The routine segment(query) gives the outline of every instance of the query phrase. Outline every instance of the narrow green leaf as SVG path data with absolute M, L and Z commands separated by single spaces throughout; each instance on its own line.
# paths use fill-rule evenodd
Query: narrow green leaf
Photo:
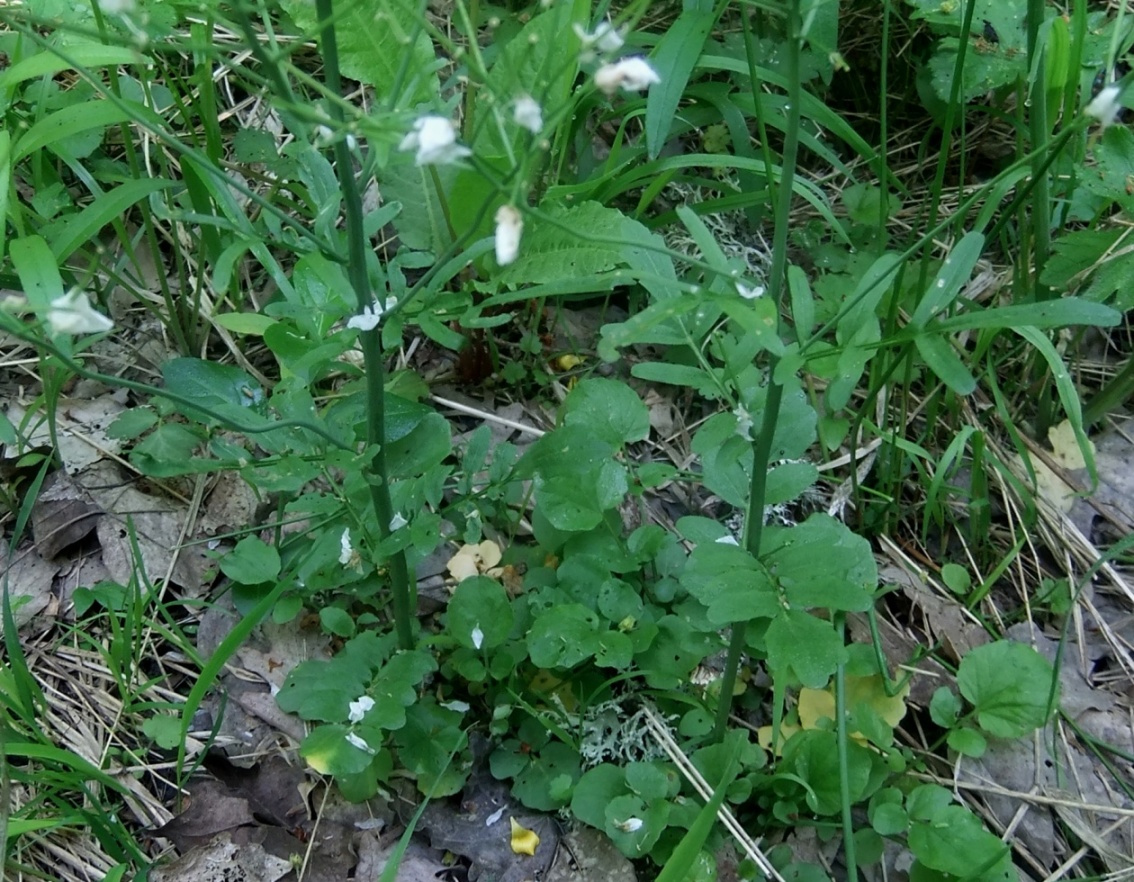
M 52 237 L 49 244 L 56 260 L 62 263 L 80 247 L 91 240 L 104 226 L 125 214 L 132 205 L 154 192 L 172 186 L 170 181 L 149 179 L 137 179 L 128 181 L 100 196 L 80 212 L 68 218 Z
M 917 328 L 923 328 L 931 318 L 945 310 L 958 296 L 962 287 L 970 278 L 984 246 L 984 236 L 975 232 L 970 232 L 957 242 L 941 267 L 934 281 L 921 299 L 911 320 L 911 325 Z
M 52 300 L 62 296 L 65 292 L 63 282 L 56 261 L 45 240 L 36 234 L 12 241 L 10 250 L 12 261 L 24 292 L 30 305 L 41 317 L 45 316 Z
M 140 60 L 139 54 L 130 48 L 92 43 L 85 43 L 66 47 L 67 61 L 49 51 L 42 52 L 13 65 L 0 76 L 0 93 L 25 80 L 54 75 L 66 70 L 131 64 Z
M 64 139 L 92 129 L 101 128 L 130 120 L 134 115 L 130 107 L 106 101 L 96 101 L 69 107 L 46 116 L 30 127 L 16 144 L 13 156 L 13 164 L 37 151 Z
M 1077 390 L 1059 354 L 1049 339 L 1034 327 L 1028 326 L 1015 326 L 1011 329 L 1033 345 L 1047 361 L 1056 384 L 1056 388 L 1068 420 L 1071 425 L 1093 484 L 1097 484 L 1098 476 L 1092 446 L 1085 433 L 1081 405 Z
M 702 52 L 705 41 L 717 17 L 712 0 L 688 0 L 684 9 L 659 43 L 652 57 L 652 63 L 661 76 L 661 81 L 650 88 L 647 100 L 645 125 L 649 158 L 656 159 L 664 146 L 676 112 L 693 69 Z
M 6 131 L 0 131 L 0 217 L 3 221 L 0 225 L 0 261 L 2 261 L 5 251 L 9 193 L 11 173 L 11 141 L 10 134 Z
M 961 395 L 971 394 L 976 389 L 976 381 L 947 339 L 931 332 L 915 336 L 915 343 L 919 352 L 929 368 L 951 389 Z
M 992 328 L 1014 328 L 1022 326 L 1037 328 L 1063 327 L 1073 325 L 1089 325 L 1103 327 L 1114 327 L 1121 321 L 1121 313 L 1109 306 L 1080 298 L 1073 297 L 1034 303 L 1021 304 L 967 312 L 934 322 L 928 330 L 951 332 L 961 330 Z

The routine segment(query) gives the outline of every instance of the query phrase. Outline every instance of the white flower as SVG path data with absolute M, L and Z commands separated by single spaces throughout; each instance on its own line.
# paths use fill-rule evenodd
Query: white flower
M 602 21 L 596 27 L 593 33 L 589 33 L 578 23 L 573 24 L 573 29 L 582 44 L 583 61 L 590 60 L 594 55 L 593 49 L 597 48 L 602 54 L 611 54 L 621 48 L 624 43 L 623 36 L 607 21 Z
M 353 746 L 371 755 L 375 755 L 376 751 L 361 737 L 354 733 L 346 733 L 346 740 Z
M 99 8 L 104 14 L 113 15 L 118 15 L 134 11 L 135 7 L 135 0 L 99 0 Z
M 367 712 L 375 706 L 375 701 L 370 697 L 366 695 L 362 695 L 356 700 L 349 702 L 349 720 L 352 724 L 361 722 Z
M 738 281 L 735 284 L 738 295 L 742 298 L 748 300 L 756 299 L 762 296 L 765 292 L 764 286 L 758 285 L 748 287 Z
M 416 150 L 416 164 L 420 166 L 431 164 L 448 164 L 471 155 L 471 149 L 457 143 L 457 132 L 451 121 L 445 117 L 434 115 L 427 115 L 416 120 L 412 130 L 403 139 L 399 146 L 402 151 Z
M 628 92 L 643 91 L 652 84 L 660 82 L 660 77 L 643 56 L 631 56 L 614 63 L 605 64 L 596 71 L 594 78 L 596 87 L 609 96 L 613 95 L 619 88 Z
M 1113 124 L 1118 114 L 1122 110 L 1122 106 L 1119 102 L 1123 89 L 1117 84 L 1110 84 L 1101 90 L 1083 110 L 1086 115 L 1099 120 L 1103 129 Z
M 632 817 L 622 822 L 615 822 L 616 827 L 623 832 L 628 833 L 634 833 L 641 829 L 644 823 L 642 819 L 636 817 Z
M 354 555 L 354 551 L 351 542 L 350 531 L 347 527 L 343 532 L 340 539 L 340 545 L 341 551 L 338 559 L 340 564 L 344 566 L 349 565 Z
M 733 535 L 725 535 L 715 540 L 715 544 L 729 545 L 739 547 L 739 542 Z
M 466 713 L 470 710 L 470 706 L 467 702 L 456 700 L 452 700 L 452 701 L 441 703 L 440 706 L 454 712 L 462 713 Z
M 751 440 L 751 431 L 753 427 L 753 419 L 750 413 L 743 406 L 739 406 L 732 412 L 737 420 L 736 432 L 740 437 Z
M 401 513 L 396 513 L 389 522 L 388 528 L 391 533 L 396 531 L 407 525 L 408 521 Z
M 478 623 L 473 628 L 470 635 L 474 648 L 479 649 L 483 646 L 484 634 Z
M 323 124 L 316 126 L 316 142 L 323 145 L 330 144 L 334 139 L 335 133 L 333 128 Z
M 384 304 L 377 303 L 365 308 L 361 314 L 352 317 L 347 323 L 347 327 L 357 329 L 361 331 L 370 331 L 377 327 L 383 315 L 397 306 L 397 298 L 392 296 L 385 300 Z
M 528 130 L 534 134 L 539 134 L 543 127 L 542 111 L 539 103 L 530 96 L 524 95 L 516 100 L 513 111 L 513 119 L 516 124 Z
M 523 219 L 520 213 L 513 205 L 502 205 L 497 211 L 495 217 L 496 226 L 495 239 L 495 250 L 497 263 L 504 266 L 514 262 L 518 256 L 520 243 L 523 227 Z
M 66 294 L 52 300 L 47 315 L 47 321 L 52 332 L 56 334 L 71 334 L 98 333 L 111 330 L 113 322 L 107 317 L 93 309 L 86 293 L 77 288 L 73 288 Z

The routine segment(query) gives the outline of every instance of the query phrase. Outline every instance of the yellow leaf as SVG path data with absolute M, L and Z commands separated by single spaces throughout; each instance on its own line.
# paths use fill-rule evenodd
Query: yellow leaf
M 486 540 L 476 545 L 463 545 L 447 563 L 446 567 L 453 579 L 459 582 L 479 574 L 487 573 L 491 575 L 496 575 L 490 571 L 498 565 L 502 557 L 502 551 L 496 543 L 490 540 Z
M 801 728 L 808 730 L 818 728 L 820 720 L 825 718 L 834 721 L 836 715 L 834 695 L 829 691 L 801 688 L 797 706 Z
M 555 359 L 554 363 L 557 370 L 563 372 L 570 370 L 583 364 L 585 359 L 573 354 L 565 354 Z
M 540 842 L 539 836 L 532 830 L 524 828 L 515 818 L 511 818 L 511 847 L 514 853 L 534 856 Z
M 879 674 L 862 677 L 847 675 L 846 680 L 846 699 L 848 710 L 865 703 L 889 726 L 894 728 L 900 723 L 907 711 L 905 700 L 909 692 L 909 682 L 894 696 L 887 696 L 883 679 Z M 797 709 L 802 729 L 817 729 L 823 719 L 835 721 L 836 707 L 833 682 L 828 690 L 800 689 Z M 861 741 L 866 740 L 861 733 L 855 732 L 850 736 Z
M 784 745 L 796 732 L 800 731 L 800 727 L 786 724 L 782 724 L 780 728 L 780 738 L 775 751 L 776 756 L 782 755 L 782 749 Z M 773 726 L 767 725 L 760 727 L 757 731 L 758 742 L 766 751 L 771 751 Z

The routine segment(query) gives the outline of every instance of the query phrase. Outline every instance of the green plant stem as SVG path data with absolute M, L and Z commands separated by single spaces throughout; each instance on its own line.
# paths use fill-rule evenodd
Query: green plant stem
M 1130 357 L 1122 369 L 1088 402 L 1083 411 L 1083 418 L 1084 428 L 1089 427 L 1100 421 L 1110 411 L 1120 406 L 1129 399 L 1134 392 L 1134 357 Z
M 836 724 L 836 735 L 839 765 L 840 797 L 845 856 L 848 882 L 857 882 L 857 866 L 849 775 L 848 739 L 845 670 L 845 664 L 839 664 L 835 676 Z M 845 613 L 839 612 L 834 615 L 834 623 L 839 636 L 844 638 L 845 624 Z
M 788 114 L 777 202 L 771 266 L 768 278 L 769 295 L 777 305 L 777 312 L 783 303 L 787 263 L 787 235 L 790 226 L 794 178 L 798 153 L 801 105 L 800 58 L 802 47 L 800 0 L 790 0 L 788 19 L 790 37 L 787 42 L 785 75 L 788 83 Z M 759 559 L 763 528 L 768 466 L 783 393 L 783 385 L 774 378 L 778 360 L 773 355 L 768 364 L 768 384 L 760 432 L 753 441 L 753 458 L 748 506 L 746 517 L 746 547 L 755 559 Z M 723 740 L 731 710 L 735 682 L 746 641 L 747 622 L 734 622 L 724 671 L 714 731 L 715 741 Z
M 379 538 L 385 540 L 390 534 L 390 524 L 393 517 L 386 463 L 384 390 L 385 372 L 381 344 L 381 325 L 361 333 L 367 386 L 367 448 L 372 452 L 368 482 L 375 511 Z M 357 297 L 360 313 L 374 304 L 367 268 L 367 242 L 363 224 L 362 201 L 354 171 L 351 153 L 345 138 L 340 137 L 335 145 L 336 169 L 341 188 L 345 215 L 348 256 L 347 273 Z M 397 550 L 388 559 L 394 617 L 399 646 L 403 649 L 413 649 L 413 588 L 404 551 Z M 327 87 L 336 95 L 343 95 L 334 28 L 332 24 L 333 0 L 316 0 Z M 329 110 L 334 122 L 342 129 L 346 121 L 340 104 L 332 104 Z

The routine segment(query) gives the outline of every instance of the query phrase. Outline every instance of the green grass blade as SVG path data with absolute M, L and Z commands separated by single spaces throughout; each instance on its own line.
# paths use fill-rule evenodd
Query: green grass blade
M 714 791 L 710 800 L 701 811 L 685 835 L 675 848 L 665 866 L 657 877 L 655 882 L 684 882 L 711 831 L 728 789 L 737 774 L 737 762 L 740 750 L 740 740 L 735 745 L 724 775 Z
M 968 395 L 976 389 L 976 381 L 956 352 L 948 339 L 931 331 L 915 337 L 915 344 L 919 353 L 933 373 L 957 394 Z
M 51 114 L 32 125 L 17 143 L 13 156 L 14 163 L 47 146 L 86 131 L 130 121 L 135 115 L 130 106 L 131 102 L 123 102 L 123 107 L 107 102 L 97 101 L 69 107 Z

